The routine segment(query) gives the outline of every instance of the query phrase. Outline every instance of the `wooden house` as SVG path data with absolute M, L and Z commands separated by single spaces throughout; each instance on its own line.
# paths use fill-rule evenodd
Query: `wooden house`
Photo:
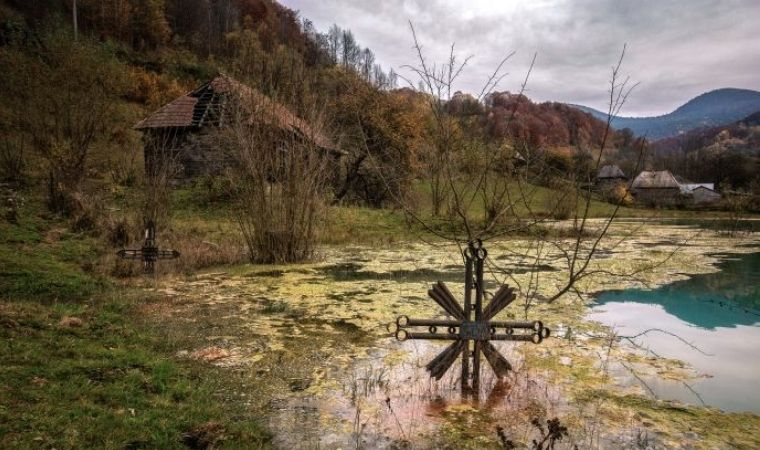
M 682 193 L 688 197 L 690 203 L 696 206 L 704 206 L 714 204 L 721 200 L 721 197 L 720 193 L 716 192 L 713 183 L 681 183 Z
M 682 194 L 681 185 L 676 179 L 670 171 L 665 170 L 663 171 L 643 171 L 634 179 L 631 185 L 631 191 L 637 202 L 639 202 L 650 205 L 655 205 L 671 206 L 683 203 L 685 199 Z
M 629 180 L 617 165 L 604 165 L 599 171 L 595 179 L 595 186 L 598 191 L 606 191 L 614 188 L 621 184 L 624 184 Z
M 200 176 L 221 174 L 232 162 L 229 152 L 222 148 L 219 140 L 214 138 L 214 131 L 229 125 L 233 119 L 239 120 L 241 111 L 246 115 L 245 120 L 271 126 L 282 133 L 308 140 L 318 148 L 328 152 L 337 162 L 343 154 L 327 136 L 280 104 L 255 89 L 243 84 L 224 74 L 220 74 L 193 91 L 175 99 L 136 124 L 135 129 L 143 131 L 145 165 L 147 173 L 153 173 L 161 158 L 168 154 L 179 164 L 177 179 L 188 180 Z M 234 101 L 246 105 L 246 108 L 233 108 Z

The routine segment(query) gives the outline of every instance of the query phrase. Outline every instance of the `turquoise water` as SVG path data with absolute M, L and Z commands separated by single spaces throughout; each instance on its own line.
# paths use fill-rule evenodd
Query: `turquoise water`
M 632 336 L 649 329 L 661 329 L 679 336 L 683 341 L 671 335 L 654 330 L 635 340 L 658 355 L 685 361 L 705 377 L 684 383 L 649 377 L 638 380 L 631 375 L 630 382 L 643 384 L 658 398 L 677 400 L 687 403 L 708 405 L 728 411 L 750 411 L 760 413 L 760 253 L 751 254 L 728 256 L 719 266 L 720 272 L 695 276 L 687 280 L 675 282 L 653 290 L 636 289 L 604 292 L 598 296 L 591 310 L 590 318 L 614 327 L 620 335 Z

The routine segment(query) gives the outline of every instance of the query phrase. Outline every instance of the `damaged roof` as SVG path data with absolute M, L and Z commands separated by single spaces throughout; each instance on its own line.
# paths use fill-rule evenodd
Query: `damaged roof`
M 302 119 L 293 114 L 289 109 L 258 91 L 224 74 L 220 74 L 193 91 L 175 99 L 136 124 L 135 129 L 141 130 L 167 128 L 201 128 L 211 126 L 217 127 L 223 125 L 226 118 L 230 115 L 226 108 L 231 97 L 235 96 L 246 109 L 250 109 L 251 121 L 261 120 L 275 125 L 284 130 L 296 133 L 310 140 L 320 147 L 337 151 L 337 148 L 329 138 Z

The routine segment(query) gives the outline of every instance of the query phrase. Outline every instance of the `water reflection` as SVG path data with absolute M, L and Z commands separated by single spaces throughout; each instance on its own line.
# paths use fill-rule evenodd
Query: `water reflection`
M 635 335 L 647 329 L 661 329 L 679 335 L 686 343 L 664 333 L 652 332 L 640 338 L 641 343 L 660 355 L 683 360 L 708 377 L 699 379 L 689 386 L 653 377 L 644 381 L 660 397 L 698 404 L 702 402 L 727 410 L 760 412 L 760 357 L 757 349 L 760 343 L 760 254 L 749 254 L 725 260 L 720 266 L 721 272 L 697 276 L 653 290 L 632 290 L 601 293 L 592 309 L 591 318 L 613 326 L 623 335 Z M 697 346 L 703 353 L 692 349 L 687 342 Z

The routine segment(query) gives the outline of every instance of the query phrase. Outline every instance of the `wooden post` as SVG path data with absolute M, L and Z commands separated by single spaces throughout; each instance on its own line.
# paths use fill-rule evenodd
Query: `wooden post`
M 483 269 L 484 259 L 475 254 L 475 274 L 476 278 L 475 283 L 475 322 L 482 322 L 482 311 L 483 295 L 484 291 L 483 286 Z M 479 393 L 480 367 L 481 340 L 475 340 L 474 343 L 472 381 L 472 388 L 476 397 Z
M 156 240 L 155 225 L 152 220 L 147 222 L 145 232 L 145 239 L 142 248 L 138 249 L 123 249 L 116 253 L 120 258 L 130 260 L 142 260 L 144 267 L 144 272 L 150 274 L 155 273 L 155 263 L 160 260 L 177 259 L 181 254 L 175 250 L 161 250 L 157 247 Z
M 73 18 L 74 38 L 76 42 L 78 39 L 78 27 L 77 6 L 77 0 L 73 0 L 73 5 L 72 12 Z
M 473 260 L 468 251 L 465 251 L 465 276 L 464 299 L 464 313 L 466 321 L 471 321 L 472 300 L 473 274 Z M 470 380 L 469 359 L 471 354 L 469 341 L 468 341 L 463 352 L 462 357 L 461 388 L 463 392 L 470 389 Z

